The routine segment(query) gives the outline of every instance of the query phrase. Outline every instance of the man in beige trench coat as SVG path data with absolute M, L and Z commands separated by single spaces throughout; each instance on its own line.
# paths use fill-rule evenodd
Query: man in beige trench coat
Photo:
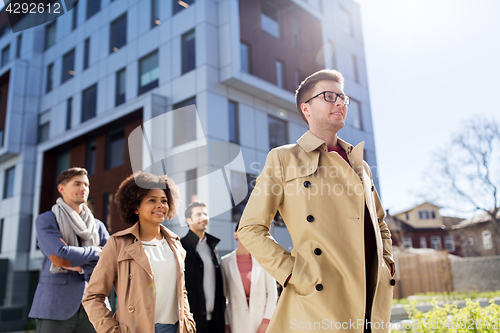
M 238 233 L 241 242 L 262 266 L 280 283 L 285 286 L 267 331 L 277 333 L 304 332 L 388 332 L 392 302 L 394 262 L 392 254 L 391 234 L 384 220 L 385 215 L 373 183 L 370 167 L 363 160 L 363 142 L 354 147 L 337 137 L 337 132 L 344 126 L 350 98 L 343 93 L 343 77 L 338 71 L 322 70 L 311 75 L 302 82 L 296 93 L 297 109 L 310 128 L 295 144 L 286 145 L 271 150 L 242 216 Z M 293 241 L 294 249 L 290 254 L 269 235 L 270 223 L 279 209 Z

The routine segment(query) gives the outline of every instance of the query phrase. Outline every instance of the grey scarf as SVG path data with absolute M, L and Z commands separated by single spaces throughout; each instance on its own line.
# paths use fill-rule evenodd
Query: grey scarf
M 82 205 L 83 209 L 81 214 L 79 214 L 68 205 L 64 201 L 62 198 L 58 198 L 55 205 L 53 205 L 52 210 L 56 217 L 63 240 L 70 246 L 79 246 L 77 235 L 81 240 L 81 246 L 99 246 L 100 240 L 97 225 L 95 222 L 93 214 L 86 205 Z M 67 273 L 67 270 L 56 266 L 51 262 L 50 272 L 55 273 Z

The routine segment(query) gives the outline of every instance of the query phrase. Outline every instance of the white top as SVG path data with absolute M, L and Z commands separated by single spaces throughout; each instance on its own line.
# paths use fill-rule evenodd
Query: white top
M 142 241 L 143 246 L 150 263 L 153 273 L 155 283 L 154 284 L 156 291 L 155 318 L 155 323 L 170 324 L 175 324 L 178 320 L 178 307 L 177 284 L 177 261 L 165 238 L 158 240 L 156 238 L 150 241 Z
M 204 237 L 204 239 L 199 241 L 196 247 L 196 250 L 200 256 L 203 262 L 204 269 L 203 274 L 203 285 L 205 297 L 206 305 L 206 310 L 207 320 L 211 320 L 213 309 L 214 311 L 215 296 L 216 280 L 215 275 L 216 273 L 214 264 L 212 260 L 212 251 L 210 247 L 207 242 L 207 237 Z

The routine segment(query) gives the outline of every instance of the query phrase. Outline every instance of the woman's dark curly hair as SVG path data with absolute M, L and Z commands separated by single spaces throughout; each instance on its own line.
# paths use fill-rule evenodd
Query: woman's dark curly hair
M 153 174 L 141 172 L 140 171 L 131 175 L 124 180 L 119 187 L 115 195 L 114 201 L 118 206 L 122 219 L 125 223 L 134 224 L 139 221 L 138 216 L 135 212 L 142 200 L 151 189 L 163 189 L 166 195 L 168 202 L 169 210 L 167 215 L 167 219 L 171 219 L 177 215 L 178 204 L 180 195 L 178 187 L 174 184 L 173 180 L 165 176 L 158 176 Z

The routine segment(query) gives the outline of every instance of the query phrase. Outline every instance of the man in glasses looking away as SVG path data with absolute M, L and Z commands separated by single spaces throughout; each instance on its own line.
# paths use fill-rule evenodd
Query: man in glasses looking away
M 344 127 L 350 99 L 344 92 L 344 78 L 338 71 L 325 69 L 312 74 L 301 83 L 296 92 L 296 105 L 299 113 L 309 126 L 309 130 L 295 143 L 270 150 L 264 167 L 242 216 L 238 233 L 241 242 L 257 260 L 285 288 L 267 330 L 274 333 L 336 331 L 357 332 L 388 332 L 392 302 L 392 293 L 394 266 L 391 235 L 384 220 L 385 214 L 373 182 L 370 168 L 363 158 L 364 142 L 354 146 L 338 138 L 337 132 Z M 293 240 L 294 250 L 290 254 L 269 235 L 270 224 L 278 209 Z

